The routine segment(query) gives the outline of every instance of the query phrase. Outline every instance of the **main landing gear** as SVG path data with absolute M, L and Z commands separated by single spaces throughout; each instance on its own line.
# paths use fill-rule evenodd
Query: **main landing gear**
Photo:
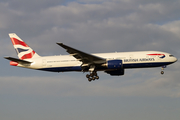
M 161 71 L 162 76 L 164 73 L 164 68 L 166 68 L 166 66 L 162 66 Z
M 88 78 L 88 80 L 90 83 L 93 79 L 93 82 L 96 78 L 98 81 L 99 77 L 97 74 L 97 72 L 93 72 L 91 73 L 86 75 L 86 78 Z

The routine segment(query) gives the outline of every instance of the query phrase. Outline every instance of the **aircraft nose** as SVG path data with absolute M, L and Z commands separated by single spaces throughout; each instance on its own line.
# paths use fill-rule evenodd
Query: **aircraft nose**
M 176 62 L 178 60 L 175 56 L 173 59 L 175 59 L 172 61 Z

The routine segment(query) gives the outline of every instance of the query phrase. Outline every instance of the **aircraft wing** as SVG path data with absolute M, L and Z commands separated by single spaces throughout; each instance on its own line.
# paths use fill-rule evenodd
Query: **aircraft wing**
M 69 54 L 73 56 L 78 60 L 82 62 L 84 63 L 82 64 L 101 64 L 106 62 L 106 59 L 100 57 L 90 54 L 86 53 L 81 51 L 68 46 L 62 43 L 56 43 L 59 45 L 65 49 L 66 49 L 66 50 Z
M 12 61 L 22 64 L 31 64 L 31 62 L 19 59 L 11 57 L 4 57 L 4 58 L 9 60 Z

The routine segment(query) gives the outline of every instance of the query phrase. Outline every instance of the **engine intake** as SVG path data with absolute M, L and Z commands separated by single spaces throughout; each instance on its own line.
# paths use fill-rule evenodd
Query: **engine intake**
M 117 69 L 115 70 L 120 69 L 124 68 L 123 67 L 123 65 L 122 60 L 111 60 L 107 61 L 107 63 L 103 65 L 109 69 Z

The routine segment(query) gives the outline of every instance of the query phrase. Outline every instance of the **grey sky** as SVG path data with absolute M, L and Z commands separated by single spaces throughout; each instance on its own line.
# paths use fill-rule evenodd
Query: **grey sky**
M 55 43 L 62 42 L 83 51 L 91 53 L 102 52 L 152 50 L 157 50 L 167 52 L 173 54 L 180 59 L 180 6 L 180 0 L 153 0 L 149 1 L 145 0 L 53 0 L 33 0 L 29 1 L 19 0 L 0 0 L 0 56 L 1 65 L 0 76 L 0 119 L 5 120 L 13 119 L 18 120 L 24 119 L 29 120 L 35 119 L 42 120 L 58 120 L 60 119 L 67 120 L 71 119 L 76 120 L 83 119 L 87 120 L 98 119 L 102 120 L 117 119 L 128 120 L 132 119 L 137 120 L 153 120 L 151 119 L 167 120 L 171 119 L 175 120 L 179 120 L 180 116 L 180 86 L 179 73 L 180 63 L 179 61 L 174 64 L 166 67 L 164 76 L 160 75 L 160 68 L 140 69 L 126 70 L 124 76 L 116 77 L 112 77 L 102 72 L 99 73 L 100 80 L 89 83 L 85 77 L 85 74 L 73 72 L 71 73 L 51 73 L 14 67 L 9 66 L 9 61 L 2 58 L 5 56 L 17 56 L 7 33 L 15 32 L 20 37 L 40 55 L 44 56 L 48 55 L 69 54 Z

